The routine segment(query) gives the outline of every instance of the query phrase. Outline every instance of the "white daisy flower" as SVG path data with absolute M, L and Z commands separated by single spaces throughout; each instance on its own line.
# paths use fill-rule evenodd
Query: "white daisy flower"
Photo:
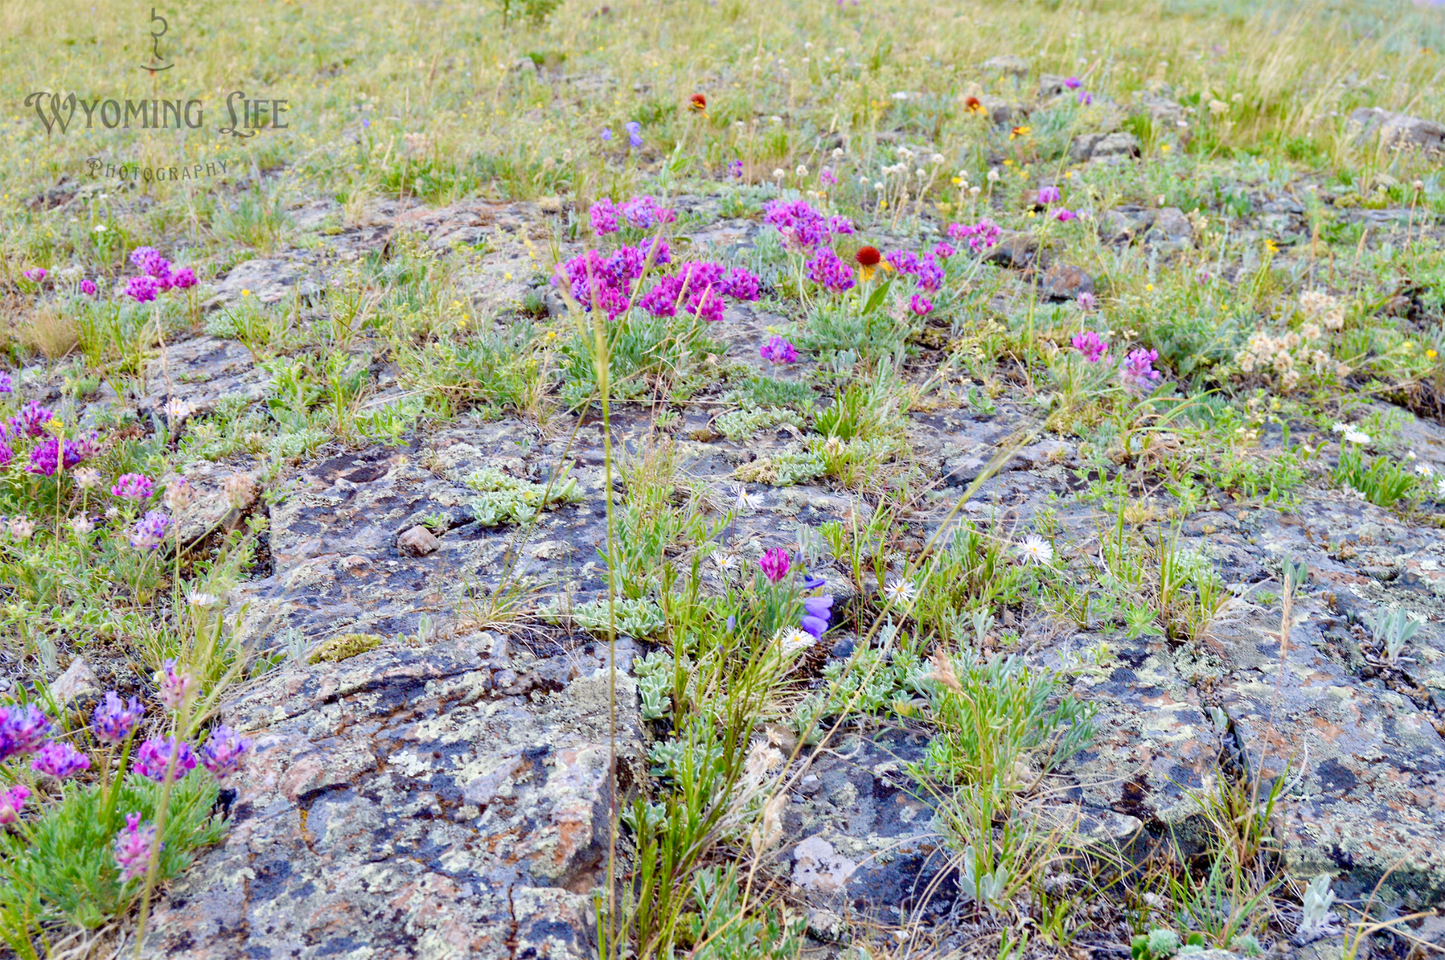
M 1421 462 L 1416 464 L 1414 468 L 1415 473 L 1419 476 L 1426 478 L 1433 476 L 1435 471 L 1432 465 L 1428 463 Z
M 762 496 L 758 494 L 750 494 L 744 484 L 737 484 L 734 490 L 735 497 L 734 502 L 734 510 L 740 513 L 750 513 L 758 508 L 762 502 Z
M 187 599 L 190 605 L 203 608 L 213 606 L 219 603 L 220 599 L 217 595 L 197 590 L 189 593 Z
M 792 627 L 781 631 L 776 635 L 775 640 L 779 645 L 784 656 L 791 656 L 809 648 L 815 643 L 815 639 L 808 633 L 796 627 Z
M 737 559 L 735 555 L 728 553 L 715 553 L 711 555 L 714 562 L 722 571 L 730 571 L 736 567 L 737 563 Z
M 1359 444 L 1366 444 L 1370 442 L 1370 435 L 1361 431 L 1355 430 L 1349 430 L 1344 433 L 1343 439 L 1345 442 Z
M 910 580 L 899 578 L 892 578 L 886 583 L 884 592 L 888 599 L 895 604 L 904 605 L 910 604 L 917 596 L 918 592 L 916 587 Z
M 1038 535 L 1028 535 L 1018 546 L 1019 554 L 1024 560 L 1037 563 L 1047 563 L 1053 560 L 1054 554 L 1053 550 L 1049 543 Z
M 1436 488 L 1436 499 L 1445 499 L 1445 478 L 1441 478 L 1437 483 Z
M 1341 422 L 1335 422 L 1331 428 L 1332 432 L 1336 434 L 1341 434 L 1350 429 L 1347 423 Z

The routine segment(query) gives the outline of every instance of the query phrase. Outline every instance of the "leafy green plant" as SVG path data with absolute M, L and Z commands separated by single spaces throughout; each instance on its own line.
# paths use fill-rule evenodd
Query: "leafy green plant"
M 478 494 L 468 504 L 474 518 L 481 526 L 497 526 L 505 523 L 520 524 L 531 522 L 542 510 L 555 509 L 565 505 L 580 502 L 585 498 L 565 469 L 546 484 L 534 483 L 509 476 L 499 469 L 488 467 L 475 472 L 466 479 L 466 484 Z

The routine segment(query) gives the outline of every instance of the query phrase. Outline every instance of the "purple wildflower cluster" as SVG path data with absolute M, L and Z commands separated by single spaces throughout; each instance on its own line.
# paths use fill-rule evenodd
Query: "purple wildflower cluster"
M 814 209 L 804 200 L 788 201 L 776 199 L 765 204 L 764 221 L 778 229 L 788 246 L 807 252 L 828 242 L 832 237 L 853 234 L 855 230 L 850 219 L 840 216 L 828 216 Z
M 799 356 L 795 345 L 780 335 L 772 335 L 769 339 L 760 349 L 760 356 L 771 364 L 789 364 L 797 362 Z
M 1060 203 L 1062 198 L 1059 189 L 1052 185 L 1047 185 L 1038 189 L 1036 206 L 1046 208 L 1052 205 Z M 1061 222 L 1068 222 L 1077 218 L 1077 214 L 1072 210 L 1062 207 L 1058 207 L 1049 212 L 1050 217 Z
M 802 597 L 803 611 L 798 627 L 817 639 L 828 629 L 834 597 L 829 594 Z M 781 583 L 793 566 L 787 550 L 780 548 L 773 548 L 764 552 L 758 563 L 765 577 L 773 584 Z M 820 578 L 806 577 L 802 585 L 804 591 L 810 593 L 822 587 L 825 581 Z
M 1152 368 L 1159 356 L 1157 350 L 1139 348 L 1130 352 L 1119 364 L 1119 372 L 1125 389 L 1132 393 L 1143 393 L 1151 390 L 1162 377 L 1161 372 Z M 1098 332 L 1087 331 L 1073 337 L 1071 342 L 1074 349 L 1082 353 L 1086 362 L 1093 364 L 1102 363 L 1107 360 L 1109 345 Z
M 15 756 L 25 756 L 36 753 L 48 741 L 53 729 L 53 722 L 35 705 L 24 706 L 17 705 L 0 709 L 0 762 Z
M 88 436 L 62 442 L 58 437 L 49 437 L 31 449 L 27 470 L 38 475 L 53 476 L 59 469 L 70 470 L 78 466 L 99 452 L 99 442 L 97 434 L 93 432 Z
M 653 195 L 641 195 L 618 205 L 606 197 L 590 206 L 589 217 L 595 233 L 598 237 L 620 231 L 623 224 L 634 229 L 649 230 L 661 224 L 674 222 L 676 218 L 675 210 L 664 207 Z
M 808 278 L 831 292 L 841 293 L 857 285 L 853 269 L 830 247 L 821 247 L 813 258 L 806 263 Z
M 978 254 L 998 244 L 1002 234 L 1002 228 L 990 219 L 985 218 L 974 224 L 966 225 L 954 223 L 947 228 L 948 236 L 959 243 L 967 242 L 973 253 Z
M 22 271 L 22 276 L 26 279 L 38 284 L 44 280 L 48 273 L 46 269 L 37 267 Z
M 171 519 L 163 510 L 155 509 L 149 511 L 135 523 L 130 536 L 130 543 L 135 549 L 146 550 L 154 550 L 163 542 Z
M 157 782 L 164 781 L 174 759 L 173 781 L 182 779 L 197 766 L 198 761 L 195 752 L 189 743 L 172 735 L 166 738 L 154 737 L 148 739 L 138 748 L 133 763 L 134 770 L 142 776 Z
M 62 780 L 67 779 L 90 767 L 90 758 L 68 743 L 52 741 L 42 746 L 36 753 L 31 765 L 34 771 Z
M 1101 362 L 1109 350 L 1109 346 L 1097 332 L 1089 331 L 1072 337 L 1072 346 L 1083 354 L 1085 359 L 1088 363 L 1095 364 Z
M 99 452 L 99 441 L 95 433 L 62 443 L 59 438 L 47 435 L 55 416 L 52 410 L 32 400 L 0 426 L 0 465 L 8 464 L 15 456 L 15 442 L 24 439 L 43 437 L 30 451 L 26 470 L 37 475 L 52 476 L 62 466 L 67 470 L 78 466 Z M 13 380 L 5 374 L 0 384 L 0 393 L 13 392 Z
M 144 474 L 128 473 L 120 476 L 112 487 L 110 493 L 117 498 L 141 501 L 148 499 L 154 492 L 154 481 Z
M 120 743 L 128 737 L 144 714 L 144 710 L 137 697 L 132 696 L 126 703 L 113 691 L 108 691 L 102 704 L 94 711 L 91 729 L 96 738 L 102 742 L 112 744 Z
M 153 247 L 137 247 L 130 255 L 130 262 L 142 272 L 128 279 L 125 294 L 138 303 L 154 301 L 160 292 L 172 289 L 187 289 L 196 285 L 196 277 L 189 267 L 176 268 Z
M 30 790 L 22 785 L 18 785 L 0 793 L 0 827 L 17 822 L 24 804 L 31 794 Z
M 150 823 L 141 825 L 139 812 L 126 815 L 126 826 L 116 836 L 113 847 L 114 858 L 121 872 L 121 878 L 123 882 L 143 877 L 147 873 L 156 839 L 156 827 Z M 164 843 L 159 847 L 164 850 Z
M 728 269 L 720 264 L 703 261 L 689 261 L 680 265 L 675 273 L 661 277 L 653 288 L 639 300 L 639 305 L 654 316 L 674 316 L 686 297 L 685 312 L 709 322 L 722 321 L 725 305 L 723 297 L 741 301 L 759 300 L 759 278 L 742 268 Z
M 221 725 L 213 730 L 205 745 L 201 748 L 201 762 L 217 781 L 222 783 L 239 770 L 242 758 L 253 746 L 252 739 L 240 736 L 227 726 Z
M 598 305 L 611 320 L 628 307 L 631 297 L 631 283 L 642 276 L 654 243 L 650 238 L 635 246 L 623 246 L 608 257 L 596 250 L 590 250 L 561 264 L 551 283 L 558 287 L 564 279 L 568 282 L 571 295 L 586 311 Z M 665 240 L 657 240 L 651 265 L 660 266 L 670 262 L 670 250 Z

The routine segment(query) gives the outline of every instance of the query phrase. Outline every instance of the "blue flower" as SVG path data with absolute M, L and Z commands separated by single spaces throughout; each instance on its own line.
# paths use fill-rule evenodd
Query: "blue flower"
M 831 607 L 834 599 L 832 595 L 823 595 L 818 597 L 809 597 L 803 599 L 804 613 L 800 621 L 800 627 L 816 638 L 820 637 L 828 629 L 831 612 Z
M 612 138 L 612 132 L 610 128 L 604 127 L 601 132 L 601 138 L 603 141 L 610 142 Z
M 630 121 L 625 124 L 625 128 L 629 135 L 631 146 L 635 148 L 642 146 L 643 141 L 640 135 L 641 124 L 636 121 Z
M 805 580 L 803 586 L 803 590 L 813 590 L 823 586 L 825 582 L 824 578 L 808 576 Z

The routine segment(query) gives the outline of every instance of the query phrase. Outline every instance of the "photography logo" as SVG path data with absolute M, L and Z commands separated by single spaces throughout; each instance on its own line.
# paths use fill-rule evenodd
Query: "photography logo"
M 132 99 L 122 96 L 85 96 L 38 90 L 25 96 L 24 106 L 33 109 L 47 135 L 66 134 L 74 127 L 81 130 L 81 114 L 84 120 L 83 129 L 201 129 L 205 126 L 206 103 L 199 97 Z M 228 122 L 215 128 L 218 135 L 247 141 L 265 129 L 290 129 L 284 115 L 290 110 L 289 99 L 249 99 L 242 90 L 234 90 L 225 97 L 225 117 Z M 161 42 L 169 31 L 169 21 L 153 6 L 147 26 L 151 40 L 149 61 L 139 66 L 153 77 L 176 66 Z M 144 176 L 142 168 L 126 164 L 104 165 L 109 175 Z M 185 166 L 157 168 L 146 179 L 166 179 L 167 171 L 176 179 L 187 179 Z M 103 163 L 96 157 L 88 161 L 93 176 Z M 201 165 L 194 165 L 195 176 L 201 176 Z

